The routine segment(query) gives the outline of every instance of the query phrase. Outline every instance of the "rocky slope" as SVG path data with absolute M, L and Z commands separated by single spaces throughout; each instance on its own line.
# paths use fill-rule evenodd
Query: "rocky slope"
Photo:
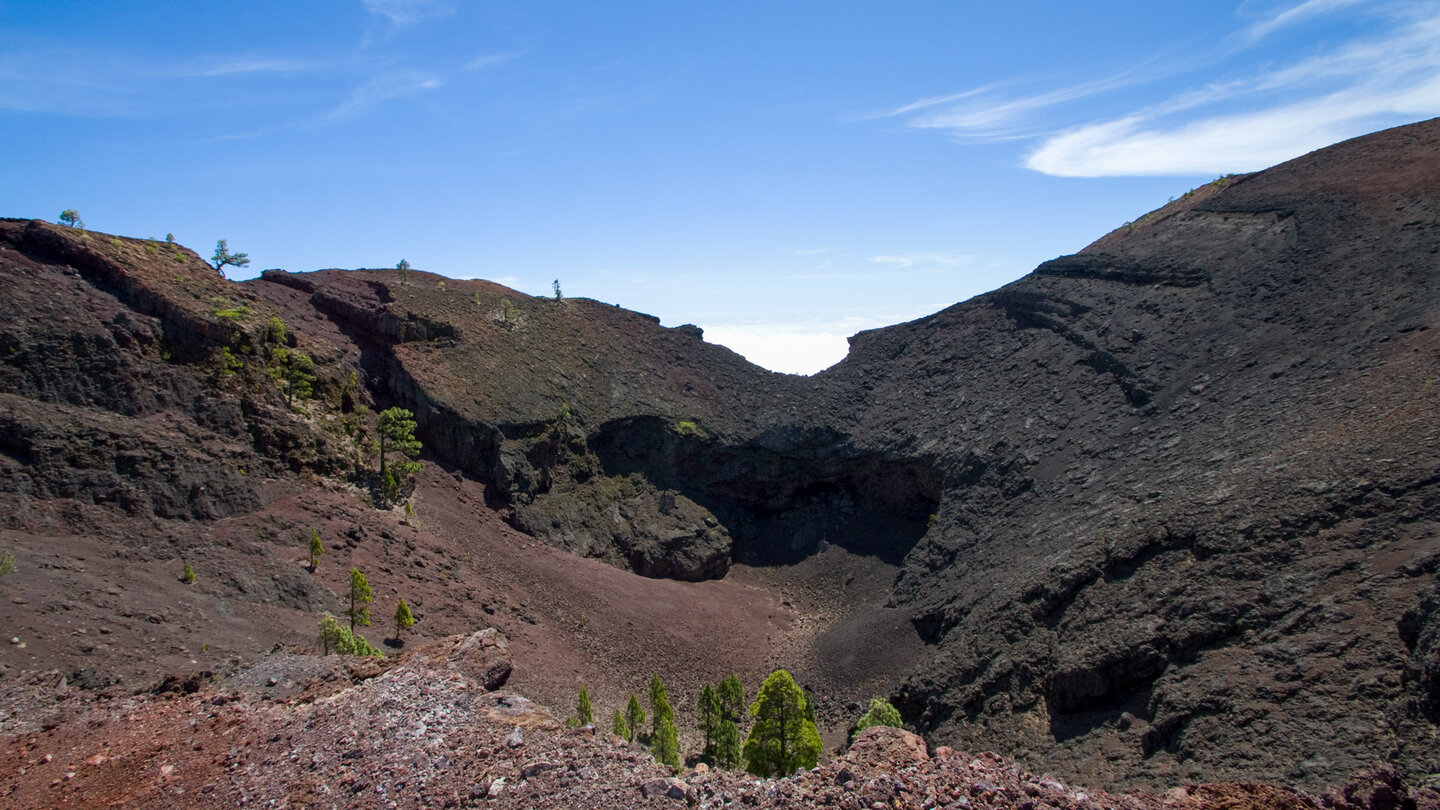
M 1440 342 L 1432 327 L 1440 316 L 1440 121 L 1353 140 L 1252 176 L 1224 179 L 1008 286 L 914 323 L 856 337 L 849 359 L 821 380 L 850 411 L 844 427 L 862 448 L 915 448 L 943 473 L 944 490 L 934 526 L 907 558 L 893 597 L 935 646 L 898 691 L 911 717 L 934 739 L 965 747 L 987 743 L 1068 774 L 1108 774 L 1123 781 L 1216 774 L 1316 786 L 1377 759 L 1398 763 L 1414 774 L 1436 773 L 1435 589 L 1440 546 L 1437 540 Z
M 364 567 L 384 601 L 402 597 L 420 609 L 422 638 L 499 624 L 533 667 L 518 677 L 530 696 L 561 706 L 583 682 L 609 707 L 661 671 L 686 695 L 735 669 L 751 684 L 773 665 L 790 666 L 817 698 L 832 746 L 868 695 L 888 692 L 931 743 L 998 753 L 1089 787 L 1264 779 L 1318 791 L 1383 762 L 1417 785 L 1439 773 L 1440 651 L 1437 441 L 1440 289 L 1440 122 L 1431 121 L 1350 141 L 1255 175 L 1219 179 L 1005 288 L 915 322 L 855 336 L 846 361 L 811 379 L 766 373 L 685 328 L 593 301 L 536 299 L 494 284 L 385 270 L 280 272 L 235 285 L 181 247 L 18 220 L 0 220 L 0 267 L 9 300 L 0 325 L 0 549 L 14 549 L 21 569 L 1 581 L 0 614 L 16 643 L 0 646 L 0 676 L 57 667 L 77 683 L 142 688 L 168 672 L 235 672 L 275 643 L 306 644 L 319 610 L 335 611 L 347 567 Z M 373 411 L 398 404 L 415 412 L 429 462 L 409 498 L 414 514 L 374 508 Z M 275 378 L 277 347 L 314 357 L 315 398 L 288 404 Z M 301 565 L 309 530 L 321 531 L 329 552 L 314 576 Z M 175 582 L 183 558 L 202 572 L 195 587 Z
M 864 730 L 844 756 L 788 778 L 763 780 L 695 765 L 678 776 L 655 762 L 643 747 L 589 726 L 569 730 L 551 711 L 511 692 L 485 689 L 509 663 L 502 648 L 473 643 L 482 633 L 500 641 L 489 628 L 471 637 L 457 636 L 408 653 L 399 664 L 279 654 L 237 674 L 228 688 L 148 696 L 79 693 L 48 675 L 21 684 L 24 706 L 5 708 L 17 731 L 0 750 L 0 795 L 11 808 L 61 805 L 214 808 L 240 806 L 574 808 L 650 807 L 871 808 L 953 808 L 957 810 L 1192 810 L 1221 807 L 1231 810 L 1381 810 L 1403 806 L 1426 810 L 1440 807 L 1440 794 L 1410 787 L 1390 769 L 1375 770 L 1319 797 L 1264 784 L 1205 784 L 1172 789 L 1160 795 L 1143 791 L 1115 794 L 1072 786 L 1016 767 L 993 754 L 969 754 L 941 746 L 931 755 L 920 736 L 882 726 Z

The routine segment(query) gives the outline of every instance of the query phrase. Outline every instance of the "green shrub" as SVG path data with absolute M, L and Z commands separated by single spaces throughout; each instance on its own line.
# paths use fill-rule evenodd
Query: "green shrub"
M 250 311 L 247 305 L 234 303 L 220 296 L 216 296 L 211 298 L 212 311 L 215 316 L 228 321 L 240 321 L 249 315 Z
M 873 726 L 885 726 L 899 728 L 903 727 L 903 721 L 897 709 L 887 701 L 877 697 L 871 699 L 868 710 L 860 717 L 856 724 L 855 733 Z
M 363 637 L 355 634 L 337 621 L 334 617 L 327 613 L 322 615 L 319 621 L 319 634 L 317 642 L 321 649 L 323 655 L 335 654 L 348 655 L 366 655 L 383 658 L 383 653 L 374 647 Z

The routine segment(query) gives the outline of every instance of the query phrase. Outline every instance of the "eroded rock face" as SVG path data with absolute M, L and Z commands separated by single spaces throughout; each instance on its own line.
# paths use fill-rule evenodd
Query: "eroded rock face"
M 730 565 L 731 537 L 713 514 L 678 492 L 658 490 L 638 475 L 598 481 L 589 486 L 545 493 L 530 503 L 515 507 L 515 527 L 573 553 L 602 559 L 645 576 L 686 580 L 700 580 L 722 577 Z

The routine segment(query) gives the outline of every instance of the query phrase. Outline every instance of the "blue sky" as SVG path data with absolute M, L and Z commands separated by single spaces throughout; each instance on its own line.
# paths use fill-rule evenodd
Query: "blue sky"
M 229 3 L 0 2 L 0 216 L 49 218 L 75 207 L 93 229 L 139 237 L 169 234 L 208 256 L 218 238 L 251 255 L 250 276 L 265 268 L 413 266 L 457 278 L 484 277 L 544 296 L 558 278 L 566 295 L 591 297 L 706 329 L 706 336 L 774 369 L 810 373 L 840 359 L 853 332 L 914 319 L 1001 285 L 1218 175 L 1262 168 L 1347 137 L 1440 115 L 1440 3 L 1363 0 L 1152 2 L 490 2 L 463 0 L 329 0 Z

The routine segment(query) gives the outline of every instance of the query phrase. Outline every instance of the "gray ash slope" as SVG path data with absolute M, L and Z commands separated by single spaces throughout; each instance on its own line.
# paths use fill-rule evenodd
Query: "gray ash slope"
M 934 741 L 971 749 L 991 748 L 1071 777 L 1114 784 L 1203 778 L 1266 779 L 1317 787 L 1376 760 L 1396 762 L 1413 776 L 1440 772 L 1435 735 L 1440 706 L 1436 574 L 1440 561 L 1440 341 L 1432 328 L 1440 317 L 1440 120 L 1351 140 L 1254 175 L 1222 179 L 1004 288 L 911 323 L 856 336 L 848 360 L 816 378 L 834 427 L 856 448 L 923 458 L 942 488 L 932 525 L 906 558 L 890 602 L 908 612 L 931 646 L 895 693 L 906 714 Z

